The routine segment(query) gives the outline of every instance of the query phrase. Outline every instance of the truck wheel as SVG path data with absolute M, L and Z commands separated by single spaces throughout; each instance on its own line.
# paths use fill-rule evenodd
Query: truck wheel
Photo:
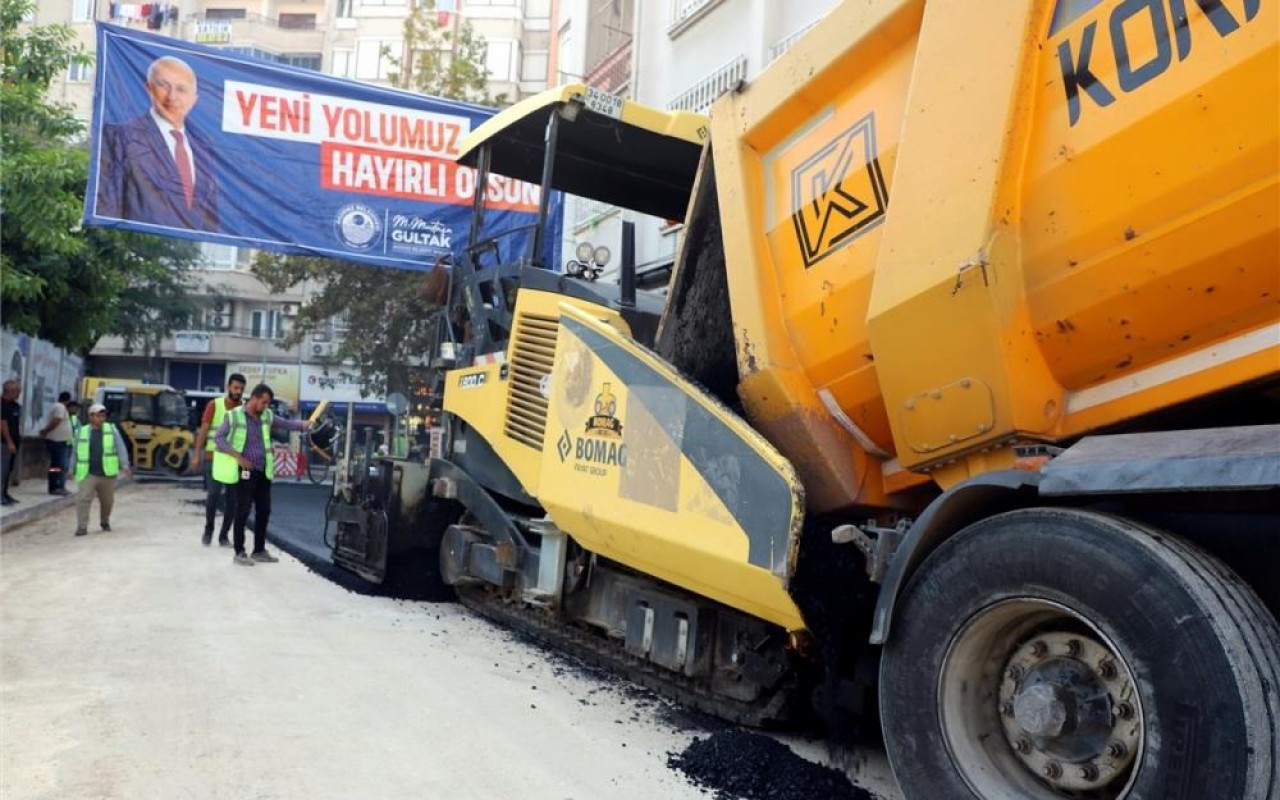
M 1177 538 L 1118 518 L 1078 510 L 1028 509 L 993 517 L 967 528 L 930 555 L 905 590 L 881 664 L 880 703 L 888 755 L 907 799 L 976 798 L 983 800 L 1059 800 L 1082 797 L 1101 800 L 1271 800 L 1280 796 L 1280 629 L 1249 587 L 1212 556 Z

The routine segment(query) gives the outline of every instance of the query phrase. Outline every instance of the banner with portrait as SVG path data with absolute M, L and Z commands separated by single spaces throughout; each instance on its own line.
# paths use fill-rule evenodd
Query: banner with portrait
M 91 164 L 83 222 L 237 246 L 327 257 L 412 270 L 430 269 L 440 257 L 467 244 L 476 173 L 455 163 L 463 139 L 494 113 L 492 109 L 370 85 L 144 32 L 98 23 L 96 80 L 91 131 Z M 540 200 L 540 187 L 494 174 L 485 187 L 487 207 L 484 236 L 521 229 L 500 239 L 504 257 L 516 257 L 527 249 Z M 563 209 L 558 193 L 551 198 L 545 264 L 557 265 Z

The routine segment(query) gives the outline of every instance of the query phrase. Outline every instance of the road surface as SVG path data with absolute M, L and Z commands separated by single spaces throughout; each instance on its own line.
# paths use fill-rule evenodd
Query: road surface
M 190 487 L 152 484 L 127 488 L 118 497 L 112 532 L 74 538 L 74 511 L 67 510 L 0 536 L 0 794 L 5 800 L 242 798 L 410 798 L 566 800 L 613 798 L 684 800 L 707 797 L 665 763 L 700 732 L 663 704 L 623 683 L 587 673 L 450 604 L 433 604 L 351 592 L 285 555 L 279 564 L 235 567 L 227 549 L 199 545 L 203 514 Z M 324 494 L 309 486 L 277 486 L 273 530 L 315 536 Z M 874 759 L 861 770 L 872 781 L 884 764 Z M 807 755 L 821 756 L 820 744 L 798 743 Z

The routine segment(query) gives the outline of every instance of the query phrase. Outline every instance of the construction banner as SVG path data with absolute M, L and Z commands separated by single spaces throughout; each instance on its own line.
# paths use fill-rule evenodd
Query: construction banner
M 427 269 L 467 241 L 476 172 L 455 163 L 463 139 L 494 110 L 360 83 L 161 36 L 98 23 L 98 54 L 85 223 L 253 248 L 336 258 L 404 269 Z M 486 183 L 486 234 L 528 226 L 535 221 L 541 189 L 497 174 Z M 557 264 L 563 205 L 553 196 L 546 263 Z M 499 238 L 513 258 L 527 248 L 530 229 Z

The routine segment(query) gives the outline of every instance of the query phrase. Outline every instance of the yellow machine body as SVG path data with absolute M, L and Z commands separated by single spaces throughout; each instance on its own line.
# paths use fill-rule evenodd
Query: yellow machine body
M 844 2 L 745 90 L 722 97 L 711 111 L 711 144 L 724 242 L 742 399 L 752 422 L 798 467 L 812 510 L 895 506 L 895 494 L 931 479 L 944 487 L 984 470 L 1011 465 L 1014 442 L 1067 439 L 1280 372 L 1280 197 L 1277 162 L 1280 152 L 1280 14 L 1276 4 L 1228 0 L 1211 16 L 1198 3 L 1047 2 L 968 4 L 914 0 Z
M 185 471 L 194 445 L 194 436 L 186 427 L 186 407 L 180 395 L 168 386 L 123 383 L 119 385 L 100 385 L 93 394 L 95 401 L 106 405 L 109 420 L 115 423 L 131 446 L 131 460 L 135 468 L 144 471 L 154 470 Z
M 506 362 L 449 372 L 444 409 L 464 419 L 492 448 L 559 527 L 585 549 L 792 630 L 803 628 L 801 616 L 785 587 L 794 567 L 803 516 L 803 500 L 796 477 L 788 462 L 749 425 L 683 379 L 670 366 L 632 341 L 625 322 L 610 309 L 562 295 L 524 289 L 518 295 L 515 327 Z
M 1185 20 L 1170 20 L 1168 4 L 1032 2 L 972 5 L 917 0 L 844 2 L 747 88 L 720 98 L 706 127 L 625 102 L 602 110 L 656 147 L 710 138 L 684 228 L 713 201 L 719 214 L 743 420 L 633 340 L 624 319 L 605 305 L 522 287 L 505 361 L 449 372 L 444 405 L 484 440 L 557 526 L 590 552 L 795 631 L 805 626 L 788 590 L 805 513 L 922 509 L 920 487 L 947 487 L 977 473 L 1012 466 L 1017 443 L 1061 441 L 1280 372 L 1280 187 L 1278 183 L 1280 18 L 1276 4 L 1226 0 L 1214 19 L 1190 2 Z M 538 149 L 548 115 L 588 90 L 571 86 L 524 102 L 474 134 L 468 148 L 506 141 L 504 174 L 535 179 Z M 677 254 L 673 287 L 698 261 L 685 240 Z M 597 156 L 637 159 L 634 147 Z M 568 176 L 590 186 L 591 170 Z

